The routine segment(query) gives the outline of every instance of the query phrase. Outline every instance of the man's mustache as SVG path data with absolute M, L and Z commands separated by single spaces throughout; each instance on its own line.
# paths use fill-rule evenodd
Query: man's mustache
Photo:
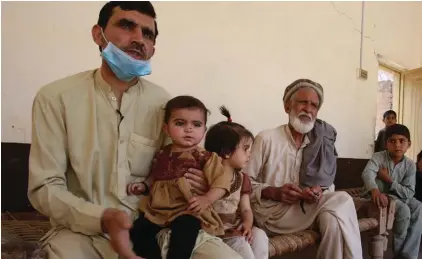
M 144 45 L 142 43 L 142 45 L 136 42 L 133 42 L 130 47 L 124 49 L 125 52 L 130 51 L 136 52 L 143 58 L 147 57 L 146 56 L 146 49 Z
M 303 112 L 298 113 L 297 116 L 297 117 L 302 116 L 306 116 L 311 120 L 313 120 L 313 118 L 312 114 L 308 114 L 308 113 L 301 111 Z

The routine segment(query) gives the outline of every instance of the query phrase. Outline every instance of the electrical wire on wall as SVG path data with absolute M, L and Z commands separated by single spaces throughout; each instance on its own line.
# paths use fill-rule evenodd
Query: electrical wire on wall
M 364 25 L 364 21 L 365 1 L 362 1 L 361 14 L 361 28 L 360 32 L 361 36 L 360 43 L 360 58 L 359 69 L 362 69 L 363 55 L 363 49 Z
M 336 11 L 338 13 L 348 18 L 352 23 L 354 27 L 354 30 L 358 32 L 360 35 L 360 43 L 359 50 L 360 48 L 359 65 L 359 69 L 362 69 L 363 65 L 363 45 L 364 39 L 368 39 L 372 41 L 374 44 L 374 40 L 370 37 L 364 35 L 364 31 L 365 19 L 364 20 L 365 14 L 365 1 L 362 1 L 361 8 L 361 20 L 360 29 L 358 29 L 355 23 L 355 22 L 350 16 L 343 12 L 338 9 L 334 2 L 330 2 L 332 6 Z M 374 49 L 373 53 L 374 53 L 376 59 L 378 60 L 378 54 L 377 54 Z

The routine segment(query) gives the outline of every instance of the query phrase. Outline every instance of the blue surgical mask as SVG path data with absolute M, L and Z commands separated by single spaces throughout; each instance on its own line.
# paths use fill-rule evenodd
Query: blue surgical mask
M 108 43 L 106 47 L 102 51 L 102 56 L 116 76 L 121 80 L 127 82 L 137 77 L 143 76 L 151 74 L 151 66 L 149 61 L 143 60 L 139 60 L 132 57 L 117 47 L 112 43 L 107 40 L 102 32 L 104 38 Z

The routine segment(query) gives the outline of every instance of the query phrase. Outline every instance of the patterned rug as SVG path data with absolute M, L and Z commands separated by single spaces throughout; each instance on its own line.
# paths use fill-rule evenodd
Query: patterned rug
M 45 252 L 41 250 L 38 241 L 50 228 L 50 223 L 45 217 L 36 213 L 2 213 L 1 228 L 1 259 L 42 259 L 46 258 Z

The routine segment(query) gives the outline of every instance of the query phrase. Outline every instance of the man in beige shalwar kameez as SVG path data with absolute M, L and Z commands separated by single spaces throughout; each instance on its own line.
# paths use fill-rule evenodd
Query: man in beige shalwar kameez
M 154 153 L 166 142 L 162 133 L 163 117 L 163 107 L 171 97 L 164 89 L 142 78 L 151 71 L 147 62 L 153 56 L 156 37 L 158 33 L 154 9 L 150 2 L 109 2 L 101 9 L 98 22 L 92 29 L 92 35 L 95 42 L 100 48 L 103 59 L 101 68 L 83 72 L 58 80 L 44 87 L 37 93 L 33 105 L 33 114 L 32 141 L 29 162 L 29 178 L 28 197 L 34 207 L 39 211 L 49 217 L 53 227 L 41 240 L 49 259 L 117 259 L 119 255 L 124 258 L 137 258 L 131 249 L 129 238 L 129 229 L 137 213 L 139 197 L 126 195 L 126 185 L 134 181 L 143 181 L 148 174 Z M 241 258 L 238 254 L 220 240 L 202 233 L 197 240 L 198 245 L 193 254 L 193 259 Z M 169 238 L 167 233 L 160 233 L 159 243 L 165 247 Z M 195 181 L 191 183 L 195 187 L 204 183 Z
M 285 110 L 289 115 L 289 124 L 280 126 L 276 128 L 263 131 L 258 134 L 253 145 L 251 159 L 245 171 L 250 175 L 253 185 L 253 193 L 251 199 L 252 206 L 258 227 L 264 229 L 268 235 L 287 234 L 307 229 L 316 223 L 322 235 L 322 240 L 318 251 L 317 258 L 322 259 L 362 259 L 362 252 L 359 228 L 354 204 L 351 197 L 346 192 L 333 192 L 335 186 L 331 183 L 324 192 L 322 186 L 310 186 L 313 188 L 302 191 L 299 185 L 299 172 L 301 168 L 303 150 L 309 143 L 309 139 L 306 134 L 314 127 L 316 117 L 323 100 L 323 90 L 320 85 L 310 80 L 297 80 L 286 88 L 284 98 Z M 300 202 L 305 198 L 304 211 L 301 209 Z

